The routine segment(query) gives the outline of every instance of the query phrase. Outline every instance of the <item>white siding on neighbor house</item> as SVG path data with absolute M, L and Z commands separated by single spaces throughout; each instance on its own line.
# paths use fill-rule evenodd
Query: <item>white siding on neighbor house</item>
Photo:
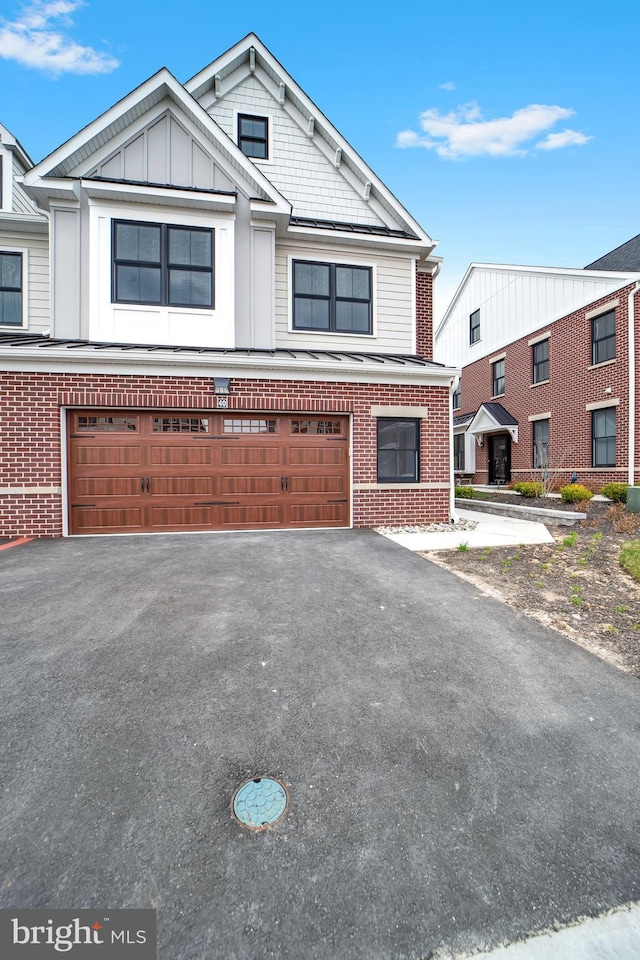
M 27 299 L 27 329 L 34 334 L 48 330 L 50 323 L 49 285 L 48 240 L 46 236 L 35 236 L 31 234 L 14 234 L 8 235 L 0 233 L 0 250 L 26 252 L 27 263 L 25 292 Z M 17 327 L 1 327 L 6 332 Z
M 299 125 L 275 99 L 255 76 L 249 76 L 222 99 L 215 102 L 209 109 L 210 115 L 233 140 L 237 142 L 237 112 L 271 117 L 272 142 L 269 147 L 269 162 L 255 161 L 257 166 L 283 196 L 292 203 L 294 216 L 381 225 L 382 221 L 333 164 Z
M 509 343 L 538 330 L 545 325 L 601 297 L 623 284 L 624 278 L 594 277 L 593 272 L 555 274 L 515 268 L 502 270 L 478 268 L 469 275 L 465 286 L 442 328 L 437 332 L 434 347 L 434 356 L 437 361 L 459 367 L 494 353 Z M 469 344 L 470 314 L 480 309 L 480 340 L 473 345 Z
M 107 179 L 124 180 L 206 189 L 233 190 L 233 185 L 198 141 L 168 112 L 155 120 L 88 173 L 89 177 L 99 176 Z
M 415 263 L 412 257 L 387 254 L 378 251 L 364 252 L 353 247 L 334 245 L 311 245 L 286 242 L 276 243 L 275 307 L 276 317 L 276 347 L 297 349 L 342 350 L 376 353 L 415 353 L 415 290 L 414 279 Z M 291 330 L 291 259 L 337 262 L 373 267 L 373 294 L 374 336 L 366 336 Z
M 19 162 L 15 154 L 5 153 L 5 162 L 12 163 L 13 180 L 12 203 L 13 211 L 17 213 L 24 213 L 32 215 L 38 213 L 32 202 L 25 193 L 22 185 L 16 182 L 15 178 L 21 176 L 25 173 L 25 169 Z

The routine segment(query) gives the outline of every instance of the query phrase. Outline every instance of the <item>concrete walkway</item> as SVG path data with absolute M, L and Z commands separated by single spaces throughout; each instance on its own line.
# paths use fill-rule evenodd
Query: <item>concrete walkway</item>
M 547 934 L 540 935 L 522 942 L 503 947 L 489 953 L 476 954 L 472 960 L 636 960 L 640 955 L 640 907 L 635 905 L 628 909 L 619 910 L 605 916 L 586 920 L 580 924 Z
M 422 533 L 408 533 L 386 534 L 394 542 L 411 550 L 419 552 L 425 552 L 433 550 L 454 550 L 463 542 L 471 548 L 477 548 L 529 544 L 554 543 L 554 538 L 543 523 L 522 520 L 480 512 L 462 509 L 457 511 L 461 519 L 477 522 L 475 530 L 458 529 L 453 524 L 450 530 L 437 531 Z

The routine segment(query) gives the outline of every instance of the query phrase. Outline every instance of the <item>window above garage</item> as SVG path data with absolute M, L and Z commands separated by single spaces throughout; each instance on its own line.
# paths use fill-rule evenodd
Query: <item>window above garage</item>
M 292 264 L 293 308 L 293 329 L 366 335 L 372 334 L 372 268 L 367 266 L 294 260 Z

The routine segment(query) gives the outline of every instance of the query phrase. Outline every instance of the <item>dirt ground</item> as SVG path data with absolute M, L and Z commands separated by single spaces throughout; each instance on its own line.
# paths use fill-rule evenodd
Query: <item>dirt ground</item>
M 619 565 L 620 547 L 625 542 L 640 539 L 640 515 L 630 513 L 621 505 L 593 501 L 575 508 L 587 513 L 587 518 L 574 526 L 547 525 L 555 540 L 555 544 L 432 552 L 422 555 L 464 578 L 488 593 L 561 633 L 620 668 L 640 678 L 640 584 L 629 576 Z M 490 497 L 493 501 L 568 509 L 561 501 L 526 501 L 503 494 Z

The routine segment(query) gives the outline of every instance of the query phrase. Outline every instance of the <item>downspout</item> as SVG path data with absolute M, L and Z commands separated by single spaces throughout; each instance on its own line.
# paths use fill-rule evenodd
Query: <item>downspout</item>
M 456 522 L 460 519 L 455 508 L 455 485 L 454 462 L 453 418 L 453 394 L 460 380 L 460 373 L 450 381 L 449 396 L 449 446 L 450 468 L 450 518 L 451 522 Z
M 630 292 L 628 298 L 628 351 L 629 355 L 628 366 L 628 419 L 629 425 L 628 448 L 628 484 L 633 487 L 635 479 L 635 438 L 637 425 L 636 420 L 636 405 L 635 401 L 636 391 L 635 352 L 635 296 L 640 290 L 640 282 L 638 282 Z

